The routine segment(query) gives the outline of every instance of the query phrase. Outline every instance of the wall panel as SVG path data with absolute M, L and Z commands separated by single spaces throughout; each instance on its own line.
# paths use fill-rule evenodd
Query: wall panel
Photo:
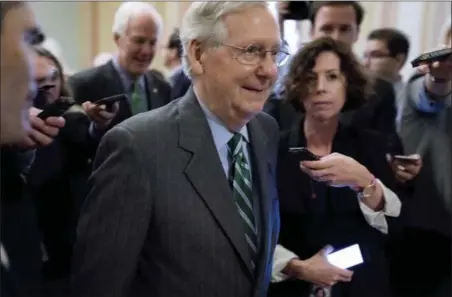
M 28 2 L 36 16 L 37 21 L 47 36 L 53 39 L 57 42 L 63 56 L 63 60 L 70 70 L 76 71 L 84 66 L 89 55 L 89 50 L 91 46 L 89 35 L 89 28 L 86 23 L 86 19 L 89 19 L 90 8 L 89 3 L 81 2 L 63 2 L 53 1 Z

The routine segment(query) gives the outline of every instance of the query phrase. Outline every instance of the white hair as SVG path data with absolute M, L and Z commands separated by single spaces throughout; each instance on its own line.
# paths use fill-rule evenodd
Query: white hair
M 113 33 L 122 36 L 124 36 L 126 30 L 129 22 L 132 18 L 138 15 L 143 14 L 147 14 L 152 17 L 155 22 L 157 26 L 159 37 L 163 29 L 163 21 L 161 15 L 157 11 L 151 4 L 143 2 L 125 2 L 120 5 L 115 14 L 112 29 Z
M 214 41 L 221 42 L 227 38 L 228 33 L 223 20 L 226 15 L 242 11 L 254 7 L 263 7 L 270 11 L 268 3 L 264 1 L 246 2 L 248 1 L 207 1 L 205 2 L 193 2 L 185 13 L 180 30 L 180 38 L 182 43 L 183 51 L 182 63 L 185 74 L 189 77 L 191 77 L 191 67 L 187 57 L 188 48 L 190 41 L 195 40 L 202 42 Z
M 95 67 L 103 65 L 107 63 L 113 58 L 113 54 L 112 54 L 108 52 L 102 52 L 97 55 L 96 56 L 93 61 L 93 66 Z

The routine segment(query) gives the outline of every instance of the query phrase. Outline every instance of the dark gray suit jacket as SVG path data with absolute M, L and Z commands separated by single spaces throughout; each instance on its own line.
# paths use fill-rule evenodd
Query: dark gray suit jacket
M 260 182 L 259 187 L 261 216 L 261 246 L 257 261 L 256 272 L 252 272 L 242 223 L 233 200 L 206 118 L 192 90 L 189 90 L 185 96 L 161 108 L 134 117 L 118 125 L 105 135 L 100 145 L 94 165 L 94 171 L 90 181 L 91 189 L 82 213 L 74 253 L 71 289 L 77 296 L 89 296 L 216 297 L 265 297 L 271 276 L 273 251 L 276 243 L 279 229 L 279 211 L 275 181 L 275 170 L 278 139 L 278 128 L 276 122 L 269 116 L 263 113 L 257 115 L 248 125 L 251 141 L 251 153 Z
M 85 70 L 75 74 L 69 78 L 68 82 L 70 89 L 75 101 L 80 105 L 87 101 L 95 102 L 110 96 L 127 93 L 121 80 L 120 76 L 114 66 L 112 60 L 106 64 Z M 166 81 L 155 74 L 155 71 L 149 71 L 145 73 L 145 86 L 146 98 L 148 102 L 148 106 L 150 110 L 163 106 L 170 102 L 171 87 Z M 118 113 L 109 126 L 111 127 L 132 116 L 128 101 L 120 101 Z
M 451 181 L 452 177 L 452 107 L 447 107 L 436 113 L 431 113 L 419 110 L 418 106 L 420 98 L 419 94 L 424 85 L 424 76 L 413 78 L 406 87 L 407 95 L 403 110 L 403 115 L 400 130 L 400 135 L 407 154 L 419 153 L 423 158 L 423 167 L 416 181 L 413 196 L 408 207 L 401 211 L 410 226 L 430 230 L 438 231 L 447 236 L 451 236 L 452 191 Z

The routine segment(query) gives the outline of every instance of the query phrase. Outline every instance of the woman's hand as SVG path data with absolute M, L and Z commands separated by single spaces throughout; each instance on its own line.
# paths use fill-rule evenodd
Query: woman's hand
M 327 255 L 331 247 L 326 247 L 310 258 L 304 261 L 296 259 L 291 260 L 289 269 L 290 273 L 289 275 L 298 279 L 306 281 L 325 288 L 332 287 L 338 282 L 351 282 L 353 271 L 341 269 L 329 263 L 327 259 Z
M 348 186 L 354 188 L 364 188 L 368 186 L 372 183 L 373 177 L 371 173 L 362 165 L 352 158 L 338 153 L 333 153 L 326 156 L 317 161 L 304 161 L 300 162 L 300 169 L 316 180 L 324 182 L 331 186 L 339 187 Z

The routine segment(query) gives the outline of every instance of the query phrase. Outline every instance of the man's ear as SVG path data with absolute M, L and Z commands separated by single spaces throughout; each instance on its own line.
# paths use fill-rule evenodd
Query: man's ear
M 400 53 L 395 56 L 395 60 L 397 61 L 399 65 L 399 69 L 403 68 L 404 65 L 406 61 L 407 57 L 405 54 L 401 53 Z
M 196 40 L 191 40 L 188 45 L 187 49 L 187 56 L 190 66 L 191 71 L 193 75 L 200 75 L 204 73 L 204 67 L 203 62 L 205 55 L 204 49 L 201 43 Z
M 114 42 L 117 47 L 120 47 L 120 40 L 121 36 L 119 34 L 115 33 L 114 32 L 113 38 Z
M 353 42 L 356 43 L 358 41 L 360 34 L 360 27 L 357 27 L 357 34 L 356 34 Z

